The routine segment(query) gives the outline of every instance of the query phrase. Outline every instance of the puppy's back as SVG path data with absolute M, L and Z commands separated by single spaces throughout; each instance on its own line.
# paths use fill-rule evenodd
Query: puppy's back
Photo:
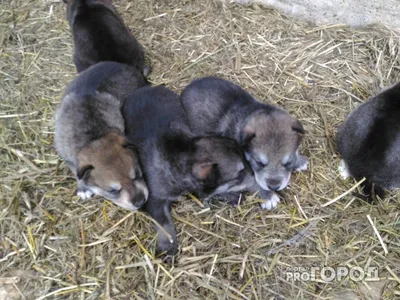
M 148 84 L 142 73 L 134 67 L 125 64 L 114 62 L 102 62 L 92 66 L 81 73 L 79 75 L 66 89 L 65 94 L 72 92 L 77 94 L 84 95 L 91 94 L 97 91 L 100 92 L 106 92 L 113 95 L 119 99 L 122 99 L 126 96 L 132 93 L 137 89 Z
M 124 23 L 109 0 L 70 0 L 68 4 L 67 15 L 71 28 L 74 40 L 74 62 L 79 73 L 91 66 L 99 62 L 106 61 L 113 61 L 131 65 L 142 71 L 144 67 L 144 55 L 142 47 Z
M 236 119 L 236 115 L 250 115 L 253 110 L 262 109 L 262 104 L 257 101 L 247 92 L 237 85 L 226 80 L 215 77 L 206 77 L 192 81 L 183 91 L 180 98 L 184 109 L 187 113 L 191 128 L 198 133 L 214 132 L 219 130 L 218 126 L 224 126 L 224 119 L 229 120 Z
M 143 77 L 134 67 L 112 62 L 104 62 L 91 67 L 80 74 L 66 89 L 60 106 L 57 111 L 56 120 L 55 146 L 61 157 L 67 161 L 70 165 L 75 166 L 77 154 L 86 144 L 101 137 L 108 131 L 113 130 L 122 134 L 124 131 L 124 123 L 121 112 L 122 104 L 122 100 L 126 93 L 131 93 L 140 87 L 145 85 Z
M 187 120 L 179 100 L 179 96 L 175 93 L 164 86 L 151 87 L 150 86 L 139 89 L 124 100 L 123 113 L 125 120 L 126 130 L 130 139 L 135 143 L 140 143 L 147 139 L 158 138 L 174 130 L 173 126 L 179 127 L 183 127 L 187 126 Z
M 359 107 L 353 112 L 349 116 L 346 121 L 340 128 L 337 135 L 337 144 L 338 150 L 349 169 L 351 175 L 359 179 L 363 177 L 381 187 L 388 188 L 393 188 L 400 185 L 400 84 L 396 84 L 382 92 Z

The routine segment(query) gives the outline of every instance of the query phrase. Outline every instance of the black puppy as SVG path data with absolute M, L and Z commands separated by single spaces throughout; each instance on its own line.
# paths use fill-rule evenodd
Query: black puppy
M 63 0 L 67 5 L 67 16 L 71 29 L 74 41 L 74 62 L 78 72 L 79 73 L 91 66 L 102 61 L 111 61 L 123 63 L 133 66 L 142 72 L 146 78 L 150 72 L 150 68 L 145 66 L 144 57 L 144 53 L 141 45 L 132 34 L 109 0 Z
M 392 189 L 400 187 L 400 83 L 399 83 L 383 91 L 359 107 L 349 115 L 346 121 L 340 128 L 337 134 L 337 147 L 342 157 L 341 168 L 341 175 L 345 178 L 350 175 L 359 180 L 365 176 L 364 192 L 370 196 L 375 192 L 381 197 L 385 194 L 383 189 Z M 376 189 L 372 189 L 374 184 Z M 369 196 L 369 200 L 373 199 Z
M 184 192 L 196 192 L 208 197 L 218 194 L 234 191 L 239 191 L 254 184 L 254 178 L 250 168 L 246 163 L 243 155 L 237 143 L 232 139 L 216 137 L 194 137 L 188 129 L 186 116 L 180 104 L 178 95 L 163 86 L 156 87 L 145 87 L 138 90 L 126 99 L 123 108 L 123 115 L 126 121 L 126 130 L 127 138 L 138 147 L 139 158 L 149 190 L 149 197 L 144 209 L 171 235 L 171 241 L 162 230 L 158 228 L 158 250 L 173 256 L 177 251 L 177 245 L 175 229 L 170 212 L 170 203 L 177 200 Z

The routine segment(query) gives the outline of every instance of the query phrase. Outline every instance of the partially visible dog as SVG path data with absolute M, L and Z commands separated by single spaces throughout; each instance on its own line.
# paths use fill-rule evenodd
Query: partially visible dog
M 260 205 L 265 209 L 271 209 L 277 206 L 279 198 L 274 191 L 280 191 L 288 185 L 292 171 L 301 171 L 307 169 L 308 161 L 304 156 L 299 155 L 298 149 L 304 133 L 304 129 L 299 121 L 291 116 L 285 111 L 274 106 L 257 101 L 249 94 L 238 86 L 228 81 L 213 77 L 208 77 L 195 80 L 185 88 L 181 96 L 181 101 L 188 116 L 191 128 L 195 134 L 203 135 L 209 133 L 218 134 L 235 139 L 243 147 L 246 158 L 254 171 L 257 184 L 251 191 L 262 189 L 258 195 L 267 201 Z
M 78 185 L 78 194 L 83 200 L 95 194 L 105 197 L 122 207 L 131 210 L 139 209 L 147 200 L 148 192 L 135 151 L 124 136 L 124 121 L 121 113 L 122 103 L 121 99 L 127 94 L 146 84 L 142 74 L 133 67 L 113 62 L 104 62 L 91 67 L 80 74 L 67 88 L 56 116 L 55 146 L 58 153 L 66 162 L 76 176 Z
M 372 195 L 376 194 L 383 198 L 385 189 L 392 189 L 400 187 L 400 83 L 397 83 L 377 95 L 365 103 L 359 106 L 355 111 L 350 114 L 345 122 L 339 129 L 337 135 L 337 148 L 342 157 L 342 177 L 350 175 L 360 181 L 364 176 L 366 180 L 363 186 L 368 199 L 372 201 Z
M 164 86 L 141 88 L 124 101 L 123 115 L 126 121 L 126 130 L 127 138 L 138 147 L 139 157 L 150 193 L 144 209 L 161 225 L 164 230 L 158 228 L 158 251 L 172 255 L 176 253 L 177 247 L 175 228 L 171 218 L 170 209 L 170 202 L 178 200 L 181 195 L 186 192 L 200 193 L 200 195 L 209 197 L 218 194 L 241 191 L 254 185 L 254 177 L 249 166 L 245 162 L 244 156 L 239 146 L 233 139 L 218 137 L 196 137 L 190 132 L 185 114 L 179 101 L 179 96 Z M 166 236 L 165 231 L 170 235 L 171 239 Z
M 146 67 L 144 53 L 141 45 L 132 34 L 112 4 L 111 0 L 63 0 L 67 5 L 67 16 L 72 32 L 74 43 L 74 62 L 78 72 L 79 73 L 91 66 L 102 61 L 111 61 L 123 63 L 136 67 L 138 70 L 143 71 L 144 76 L 147 77 L 151 71 L 150 67 Z

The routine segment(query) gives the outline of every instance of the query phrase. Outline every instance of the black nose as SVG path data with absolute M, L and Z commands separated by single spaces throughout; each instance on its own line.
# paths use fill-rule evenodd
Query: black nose
M 135 201 L 133 201 L 135 206 L 138 208 L 142 207 L 145 204 L 146 200 L 145 196 L 144 194 L 140 194 L 135 197 Z
M 275 191 L 279 190 L 281 183 L 281 181 L 279 180 L 271 180 L 267 182 L 267 185 L 270 190 Z

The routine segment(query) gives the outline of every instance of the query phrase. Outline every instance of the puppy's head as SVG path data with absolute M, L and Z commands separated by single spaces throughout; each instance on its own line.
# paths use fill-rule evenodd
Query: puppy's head
M 83 11 L 82 7 L 93 5 L 102 6 L 114 13 L 117 14 L 115 9 L 112 4 L 112 0 L 88 0 L 84 1 L 76 0 L 63 0 L 63 1 L 67 6 L 67 19 L 71 25 L 74 21 L 75 17 Z
M 235 140 L 226 138 L 218 137 L 205 137 L 196 139 L 195 144 L 195 150 L 192 168 L 192 174 L 195 178 L 203 183 L 203 192 L 210 196 L 230 192 L 244 191 L 254 185 L 254 176 L 244 157 L 242 150 Z
M 245 156 L 255 174 L 255 178 L 257 182 L 263 189 L 276 191 L 284 189 L 289 183 L 291 173 L 294 169 L 299 156 L 297 149 L 305 132 L 302 126 L 298 120 L 293 118 L 287 113 L 281 110 L 275 110 L 267 114 L 263 112 L 251 116 L 241 132 L 241 142 L 245 152 Z
M 79 166 L 77 172 L 78 182 L 78 186 L 82 186 L 96 194 L 101 196 L 128 210 L 135 210 L 141 207 L 146 201 L 148 197 L 148 188 L 143 178 L 141 168 L 140 168 L 136 152 L 123 136 L 116 133 L 109 133 L 101 138 L 92 142 L 78 153 Z

